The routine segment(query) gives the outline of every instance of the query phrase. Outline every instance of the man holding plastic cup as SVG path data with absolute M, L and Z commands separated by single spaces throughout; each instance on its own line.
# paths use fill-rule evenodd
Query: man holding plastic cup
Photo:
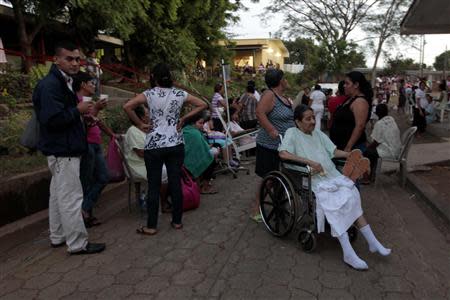
M 80 51 L 72 42 L 59 42 L 55 49 L 54 63 L 49 72 L 37 85 L 33 93 L 33 104 L 39 124 L 40 132 L 38 148 L 47 158 L 52 177 L 50 186 L 49 209 L 49 225 L 51 246 L 55 248 L 67 245 L 69 254 L 91 254 L 101 252 L 106 248 L 104 243 L 88 243 L 88 235 L 82 218 L 81 209 L 83 198 L 83 191 L 79 176 L 80 160 L 87 147 L 85 131 L 81 116 L 89 111 L 93 104 L 89 102 L 78 102 L 73 89 L 73 76 L 79 72 L 80 64 Z

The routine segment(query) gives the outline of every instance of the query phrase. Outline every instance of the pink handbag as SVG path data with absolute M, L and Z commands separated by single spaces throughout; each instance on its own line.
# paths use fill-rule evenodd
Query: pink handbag
M 182 176 L 181 181 L 183 197 L 183 211 L 185 211 L 198 208 L 200 203 L 200 190 L 197 184 L 192 178 L 191 176 L 185 168 L 186 167 L 182 167 Z
M 110 142 L 109 142 L 107 154 L 106 159 L 106 161 L 108 169 L 109 178 L 109 182 L 120 182 L 124 180 L 125 178 L 125 174 L 122 162 L 122 159 L 117 145 L 115 141 L 115 138 L 111 138 Z

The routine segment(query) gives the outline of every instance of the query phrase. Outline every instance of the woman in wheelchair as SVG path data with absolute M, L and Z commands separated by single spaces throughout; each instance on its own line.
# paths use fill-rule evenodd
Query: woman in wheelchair
M 299 162 L 308 166 L 313 174 L 311 181 L 311 187 L 316 197 L 316 208 L 317 228 L 318 232 L 324 231 L 325 217 L 330 225 L 332 235 L 338 238 L 342 248 L 344 262 L 355 269 L 360 270 L 368 269 L 366 262 L 359 258 L 350 243 L 347 231 L 354 222 L 367 241 L 371 252 L 377 252 L 383 256 L 389 255 L 391 250 L 384 247 L 376 238 L 363 215 L 359 192 L 354 185 L 354 180 L 361 176 L 368 167 L 368 160 L 362 158 L 359 151 L 351 152 L 345 152 L 337 149 L 327 136 L 319 130 L 315 130 L 315 119 L 312 109 L 305 105 L 300 105 L 295 108 L 294 117 L 296 126 L 287 130 L 279 150 L 280 160 Z M 335 167 L 331 158 L 348 158 L 342 174 Z M 286 165 L 287 168 L 295 169 L 300 167 L 293 165 Z

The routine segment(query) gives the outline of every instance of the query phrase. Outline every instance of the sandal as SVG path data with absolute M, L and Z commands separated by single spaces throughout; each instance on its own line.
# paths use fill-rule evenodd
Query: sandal
M 136 228 L 136 233 L 138 234 L 151 236 L 157 234 L 157 230 L 155 229 L 147 228 L 143 226 L 141 227 L 137 229 Z M 151 231 L 146 231 L 149 230 Z
M 362 153 L 359 149 L 356 149 L 352 150 L 347 158 L 344 166 L 342 170 L 342 174 L 347 177 L 352 178 L 352 174 L 355 168 L 359 161 L 363 158 Z
M 257 223 L 261 223 L 262 221 L 262 216 L 259 212 L 258 214 L 251 216 L 250 215 L 250 219 L 256 222 Z
M 173 229 L 178 230 L 182 229 L 183 228 L 183 224 L 178 224 L 171 222 L 170 224 Z
M 101 223 L 97 218 L 93 217 L 83 217 L 84 224 L 86 228 L 90 228 L 92 227 L 101 225 Z
M 200 192 L 200 194 L 217 194 L 218 192 L 218 191 L 211 188 Z

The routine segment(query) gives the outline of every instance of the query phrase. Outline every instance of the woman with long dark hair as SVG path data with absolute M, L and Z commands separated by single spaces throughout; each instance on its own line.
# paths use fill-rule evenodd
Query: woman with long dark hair
M 332 125 L 330 129 L 330 138 L 339 150 L 350 151 L 357 148 L 364 152 L 366 146 L 367 138 L 365 132 L 365 127 L 367 122 L 370 118 L 373 95 L 372 87 L 370 83 L 361 72 L 353 71 L 346 74 L 344 86 L 345 94 L 350 97 L 341 105 L 335 111 Z
M 144 152 L 144 157 L 146 166 L 149 191 L 147 201 L 148 218 L 146 227 L 142 227 L 136 230 L 138 234 L 152 235 L 156 234 L 159 208 L 159 196 L 163 163 L 166 165 L 168 176 L 169 191 L 172 201 L 172 219 L 171 226 L 175 229 L 182 229 L 182 208 L 181 169 L 184 158 L 184 142 L 181 130 L 184 120 L 198 113 L 207 108 L 206 103 L 182 90 L 173 87 L 173 81 L 169 67 L 165 64 L 159 63 L 152 69 L 151 76 L 152 88 L 147 90 L 133 98 L 124 105 L 124 109 L 130 118 L 139 128 L 147 133 Z M 138 105 L 146 105 L 149 109 L 150 121 L 147 125 L 139 119 L 134 110 Z M 180 114 L 181 110 L 184 103 L 192 104 L 195 108 L 181 118 Z

